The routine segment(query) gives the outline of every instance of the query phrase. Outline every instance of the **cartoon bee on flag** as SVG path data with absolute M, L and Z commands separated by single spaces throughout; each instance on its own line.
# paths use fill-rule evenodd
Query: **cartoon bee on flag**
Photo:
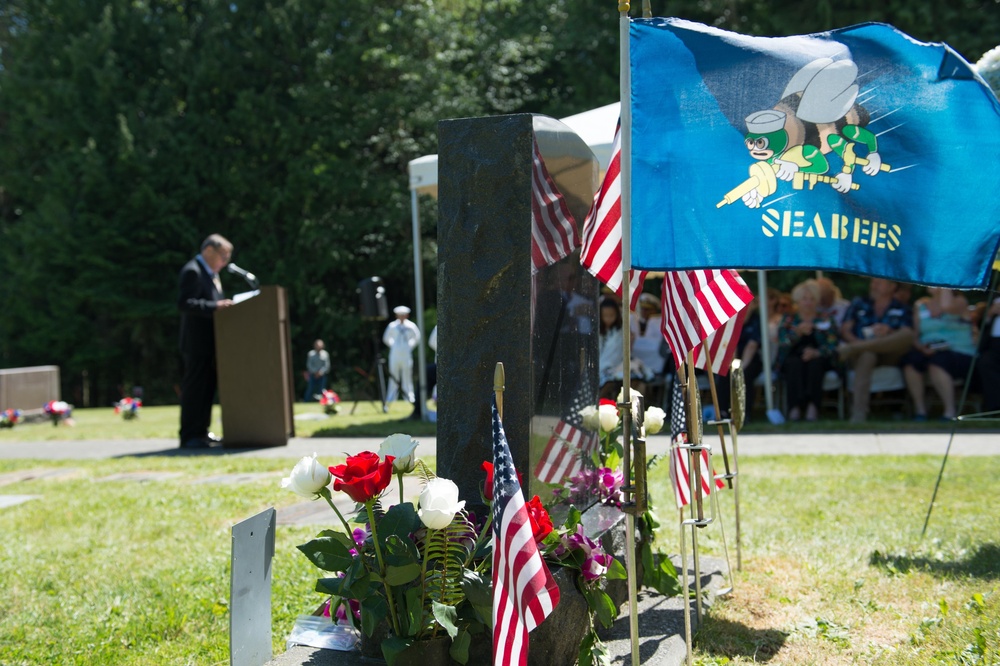
M 746 117 L 747 131 L 744 141 L 751 157 L 757 161 L 750 166 L 749 178 L 725 195 L 717 208 L 741 200 L 748 208 L 758 208 L 766 197 L 778 191 L 778 181 L 790 181 L 794 190 L 813 189 L 817 183 L 826 183 L 842 194 L 859 189 L 853 175 L 857 165 L 869 177 L 891 168 L 880 159 L 877 136 L 868 129 L 870 114 L 858 100 L 857 65 L 849 59 L 837 60 L 822 58 L 810 62 L 793 76 L 785 88 L 780 100 L 773 108 L 755 112 Z M 831 166 L 827 156 L 834 152 L 843 164 L 837 176 L 828 175 Z

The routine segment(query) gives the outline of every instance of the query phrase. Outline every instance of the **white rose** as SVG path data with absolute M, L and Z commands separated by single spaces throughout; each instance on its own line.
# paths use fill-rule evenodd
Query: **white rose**
M 610 432 L 618 426 L 619 420 L 617 407 L 613 405 L 604 404 L 599 406 L 598 415 L 601 432 Z
M 414 470 L 416 462 L 415 449 L 420 442 L 405 434 L 393 434 L 382 442 L 378 453 L 383 460 L 388 456 L 394 456 L 393 466 L 396 473 L 408 473 Z
M 419 503 L 418 515 L 423 524 L 430 529 L 443 529 L 451 523 L 455 515 L 465 507 L 465 501 L 459 501 L 459 490 L 456 484 L 450 480 L 442 478 L 433 478 L 428 481 L 419 498 Z
M 331 475 L 328 468 L 318 462 L 315 452 L 313 455 L 304 457 L 294 466 L 290 476 L 282 479 L 281 487 L 286 488 L 299 495 L 307 498 L 316 499 L 320 491 L 330 483 Z
M 598 412 L 598 407 L 591 405 L 580 410 L 579 414 L 582 420 L 582 425 L 585 429 L 596 432 L 600 426 L 600 422 Z
M 635 401 L 637 397 L 643 397 L 641 393 L 634 388 L 630 386 L 630 392 L 629 396 L 631 401 Z M 623 402 L 624 398 L 624 386 L 619 392 L 616 401 L 619 405 Z
M 662 430 L 666 416 L 665 411 L 656 406 L 647 408 L 644 418 L 644 424 L 647 435 L 652 435 L 656 434 Z

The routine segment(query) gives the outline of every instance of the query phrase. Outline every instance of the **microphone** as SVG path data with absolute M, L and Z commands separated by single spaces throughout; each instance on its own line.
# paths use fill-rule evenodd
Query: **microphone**
M 234 263 L 229 263 L 227 266 L 228 271 L 231 273 L 237 274 L 243 277 L 252 288 L 255 289 L 259 287 L 258 281 L 255 275 L 238 266 Z

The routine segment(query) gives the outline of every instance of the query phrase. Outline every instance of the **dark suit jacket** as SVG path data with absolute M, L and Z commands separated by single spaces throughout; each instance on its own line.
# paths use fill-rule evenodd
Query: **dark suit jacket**
M 210 275 L 196 258 L 192 258 L 181 270 L 179 276 L 179 297 L 178 306 L 181 313 L 181 320 L 179 346 L 182 354 L 198 354 L 213 355 L 215 348 L 213 316 L 222 295 L 216 288 Z

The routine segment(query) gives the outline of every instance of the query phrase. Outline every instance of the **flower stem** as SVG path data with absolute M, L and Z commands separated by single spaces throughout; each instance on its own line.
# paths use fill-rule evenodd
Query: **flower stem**
M 390 585 L 385 581 L 386 570 L 376 529 L 373 507 L 374 500 L 368 500 L 365 504 L 369 520 L 373 543 L 379 567 L 379 573 L 385 590 L 386 598 L 394 631 L 396 636 L 402 637 L 395 607 L 394 599 Z
M 469 565 L 482 544 L 491 536 L 492 512 L 492 506 L 487 506 L 487 517 L 482 530 L 477 537 L 476 541 L 467 561 L 465 562 L 465 566 Z
M 403 473 L 397 474 L 399 489 L 399 502 L 401 505 L 404 501 L 403 478 Z
M 420 578 L 421 596 L 421 603 L 420 607 L 422 612 L 425 607 L 426 599 L 426 591 L 427 556 L 427 551 L 429 550 L 431 537 L 435 530 L 428 528 L 426 534 L 424 545 L 424 551 L 421 555 L 421 574 Z M 422 634 L 424 627 L 424 620 L 421 616 L 417 639 Z
M 320 493 L 332 508 L 340 520 L 348 536 L 353 538 L 353 530 L 350 528 L 348 523 L 334 503 L 328 491 L 325 493 Z

